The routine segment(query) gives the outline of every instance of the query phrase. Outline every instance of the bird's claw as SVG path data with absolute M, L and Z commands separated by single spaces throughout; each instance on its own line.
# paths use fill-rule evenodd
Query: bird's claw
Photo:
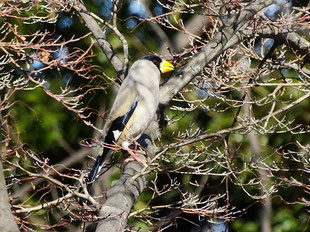
M 137 156 L 132 150 L 129 149 L 127 150 L 130 155 L 130 157 L 124 160 L 126 161 L 123 162 L 127 163 L 132 161 L 136 161 L 140 163 L 145 167 L 147 166 L 147 164 L 146 160 L 143 159 Z

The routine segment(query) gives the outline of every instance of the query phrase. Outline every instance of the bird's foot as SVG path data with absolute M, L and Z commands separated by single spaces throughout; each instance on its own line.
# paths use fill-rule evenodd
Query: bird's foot
M 127 163 L 132 161 L 136 161 L 140 163 L 145 167 L 147 166 L 147 164 L 146 160 L 143 159 L 137 156 L 132 150 L 129 149 L 127 150 L 130 155 L 130 157 L 124 160 L 126 161 L 123 162 Z

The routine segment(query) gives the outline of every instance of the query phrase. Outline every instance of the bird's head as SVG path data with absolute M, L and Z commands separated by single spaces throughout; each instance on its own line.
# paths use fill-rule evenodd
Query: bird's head
M 169 62 L 155 55 L 149 55 L 145 56 L 141 59 L 145 59 L 150 61 L 155 65 L 156 65 L 158 69 L 159 69 L 162 74 L 165 73 L 169 72 L 174 70 L 174 66 Z

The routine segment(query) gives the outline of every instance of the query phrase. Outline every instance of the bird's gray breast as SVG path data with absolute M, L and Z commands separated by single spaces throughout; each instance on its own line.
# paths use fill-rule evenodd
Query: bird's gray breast
M 132 82 L 133 81 L 136 88 L 138 105 L 135 110 L 134 115 L 135 119 L 129 127 L 134 128 L 133 132 L 136 132 L 134 137 L 140 135 L 147 127 L 153 119 L 157 109 L 159 101 L 159 91 L 160 73 L 158 69 L 152 62 L 145 60 L 140 60 L 132 66 L 129 74 Z

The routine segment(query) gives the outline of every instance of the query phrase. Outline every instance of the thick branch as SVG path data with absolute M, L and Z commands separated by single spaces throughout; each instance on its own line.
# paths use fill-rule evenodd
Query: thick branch
M 5 180 L 3 169 L 2 160 L 2 149 L 0 149 L 0 231 L 15 232 L 19 231 L 15 220 L 13 214 L 12 214 L 7 190 Z M 0 112 L 0 129 L 2 125 L 2 115 Z M 0 134 L 0 144 L 2 148 L 2 141 L 1 132 Z M 1 104 L 1 98 L 0 100 L 0 106 Z
M 14 232 L 19 231 L 13 215 L 11 211 L 8 195 L 5 182 L 3 170 L 2 161 L 0 163 L 0 231 Z
M 86 25 L 93 34 L 97 41 L 100 47 L 107 57 L 116 71 L 118 75 L 122 80 L 123 78 L 124 72 L 123 68 L 123 64 L 119 57 L 116 54 L 112 46 L 108 41 L 104 32 L 98 23 L 91 15 L 88 11 L 84 4 L 83 5 L 82 0 L 75 8 L 79 13 L 85 22 Z
M 139 196 L 146 186 L 146 179 L 143 175 L 135 177 L 137 174 L 141 172 L 143 168 L 139 163 L 135 162 L 129 162 L 125 167 L 124 171 L 120 179 L 114 183 L 111 188 L 107 193 L 107 200 L 103 205 L 100 211 L 100 216 L 105 219 L 99 223 L 96 231 L 104 232 L 119 231 L 123 231 L 127 224 L 128 216 L 132 207 L 136 201 L 137 197 Z
M 160 104 L 166 105 L 171 100 L 173 96 L 190 82 L 196 75 L 200 73 L 205 66 L 215 58 L 217 57 L 229 48 L 235 45 L 241 41 L 243 37 L 242 30 L 243 27 L 247 26 L 247 24 L 252 17 L 261 10 L 275 1 L 272 0 L 268 0 L 264 1 L 257 1 L 257 3 L 252 3 L 247 7 L 243 9 L 241 13 L 232 18 L 214 38 L 204 47 L 185 65 L 176 73 L 170 78 L 160 90 Z
M 309 62 L 310 56 L 309 58 L 310 48 L 310 42 L 305 39 L 296 33 L 295 32 L 291 32 L 283 35 L 280 35 L 276 38 L 274 39 L 278 40 L 282 40 L 288 47 L 289 48 L 293 48 L 293 50 L 298 51 L 299 54 L 307 56 L 303 59 L 305 59 L 305 62 Z
M 112 186 L 107 194 L 107 199 L 104 203 L 100 211 L 99 216 L 105 218 L 105 219 L 98 224 L 96 231 L 99 232 L 103 232 L 122 231 L 127 225 L 127 221 L 130 211 L 135 203 L 138 197 L 142 192 L 145 188 L 147 184 L 147 168 L 142 166 L 141 164 L 136 161 L 126 164 L 119 180 L 112 184 Z M 148 144 L 147 149 L 147 154 L 149 157 L 153 157 L 155 153 L 155 148 L 151 142 L 154 138 L 159 136 L 157 120 L 154 120 L 145 132 L 148 136 L 145 137 L 144 142 Z M 135 154 L 141 159 L 145 159 L 145 157 L 138 154 Z
M 310 42 L 308 41 L 297 33 L 306 30 L 306 28 L 294 25 L 289 25 L 280 27 L 276 25 L 268 25 L 268 27 L 254 31 L 247 30 L 243 33 L 251 37 L 258 33 L 259 37 L 270 38 L 274 39 L 279 44 L 285 44 L 288 48 L 298 52 L 298 54 L 303 55 L 307 61 L 308 62 L 310 58 L 309 56 L 310 52 Z

